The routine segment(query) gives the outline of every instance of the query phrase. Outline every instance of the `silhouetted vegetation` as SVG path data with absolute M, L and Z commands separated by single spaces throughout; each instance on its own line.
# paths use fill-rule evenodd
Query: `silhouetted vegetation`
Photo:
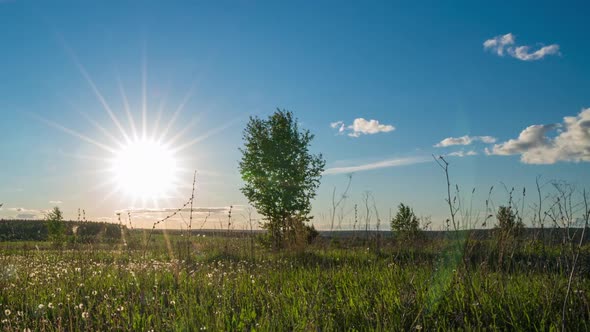
M 73 243 L 94 243 L 119 241 L 121 238 L 121 228 L 119 225 L 103 222 L 91 222 L 63 221 L 59 229 L 62 233 L 62 241 Z M 0 241 L 54 241 L 49 235 L 50 221 L 46 220 L 0 220 Z M 125 227 L 123 231 L 127 231 Z

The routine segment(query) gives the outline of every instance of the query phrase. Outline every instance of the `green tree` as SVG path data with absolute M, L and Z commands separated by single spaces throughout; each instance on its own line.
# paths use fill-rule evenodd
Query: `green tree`
M 47 222 L 47 227 L 49 240 L 56 244 L 60 244 L 64 242 L 65 238 L 65 233 L 66 227 L 63 218 L 63 214 L 61 210 L 56 205 L 51 211 L 46 214 L 45 218 Z
M 401 239 L 413 239 L 417 237 L 420 233 L 420 222 L 418 218 L 411 207 L 402 203 L 398 207 L 398 211 L 395 216 L 391 221 L 391 230 L 398 234 Z
M 283 246 L 285 240 L 294 240 L 299 237 L 296 233 L 302 229 L 309 229 L 305 222 L 310 221 L 311 199 L 315 196 L 325 165 L 325 161 L 321 154 L 314 155 L 309 152 L 310 144 L 314 137 L 308 130 L 300 130 L 292 112 L 278 109 L 266 120 L 251 116 L 243 134 L 244 147 L 240 149 L 242 156 L 239 166 L 240 173 L 245 185 L 240 189 L 250 202 L 265 219 L 263 226 L 268 230 L 275 248 Z

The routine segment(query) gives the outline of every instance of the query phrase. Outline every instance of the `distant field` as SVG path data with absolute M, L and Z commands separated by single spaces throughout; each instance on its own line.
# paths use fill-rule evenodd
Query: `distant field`
M 0 242 L 0 325 L 5 331 L 118 330 L 155 331 L 216 330 L 304 331 L 315 330 L 452 330 L 456 329 L 537 330 L 561 329 L 563 316 L 568 330 L 590 330 L 590 247 L 583 246 L 570 288 L 567 293 L 572 252 L 560 245 L 546 245 L 535 239 L 518 241 L 499 249 L 494 241 L 447 236 L 408 242 L 387 239 L 352 237 L 333 239 L 319 237 L 312 246 L 275 252 L 262 247 L 254 237 L 191 236 L 158 232 L 151 235 L 144 231 L 137 230 L 124 233 L 124 239 L 103 243 L 69 243 L 59 247 L 44 241 Z

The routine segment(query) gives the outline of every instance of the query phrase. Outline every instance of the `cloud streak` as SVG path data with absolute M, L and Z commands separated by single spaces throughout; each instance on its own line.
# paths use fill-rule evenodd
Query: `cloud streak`
M 525 45 L 520 46 L 516 45 L 516 37 L 511 33 L 508 34 L 496 36 L 483 42 L 484 49 L 502 57 L 507 54 L 514 58 L 524 61 L 532 61 L 539 60 L 549 55 L 558 55 L 560 48 L 558 44 L 553 44 L 541 47 L 535 51 L 531 51 L 531 46 Z
M 356 118 L 351 125 L 347 125 L 342 121 L 337 121 L 330 124 L 331 128 L 338 130 L 338 134 L 345 134 L 347 131 L 347 135 L 351 137 L 359 137 L 362 135 L 370 135 L 380 133 L 384 133 L 394 131 L 396 128 L 392 125 L 385 124 L 381 124 L 378 120 L 371 119 L 367 120 L 363 118 Z
M 440 142 L 433 146 L 436 147 L 445 147 L 459 145 L 469 145 L 477 141 L 489 144 L 494 143 L 498 140 L 494 137 L 490 136 L 470 136 L 467 135 L 459 137 L 449 137 L 444 139 Z
M 41 209 L 30 209 L 19 207 L 6 207 L 1 209 L 3 212 L 3 218 L 22 219 L 44 219 L 45 215 L 49 210 Z
M 335 167 L 326 169 L 323 174 L 326 175 L 338 174 L 347 173 L 352 173 L 372 170 L 386 168 L 397 167 L 416 164 L 431 161 L 431 157 L 410 157 L 406 158 L 401 158 L 389 159 L 376 162 L 363 164 L 354 166 L 340 167 Z
M 119 210 L 114 211 L 116 214 L 121 213 L 126 213 L 130 212 L 134 214 L 155 213 L 172 213 L 178 211 L 178 208 L 129 208 L 131 209 Z M 220 213 L 227 213 L 231 207 L 193 207 L 193 213 L 213 213 L 211 214 Z M 179 211 L 182 212 L 189 212 L 192 210 L 189 208 L 184 208 Z M 231 208 L 236 210 L 235 206 Z
M 479 154 L 475 151 L 473 150 L 465 151 L 461 150 L 459 151 L 455 151 L 447 154 L 447 156 L 461 157 L 472 156 L 478 155 Z

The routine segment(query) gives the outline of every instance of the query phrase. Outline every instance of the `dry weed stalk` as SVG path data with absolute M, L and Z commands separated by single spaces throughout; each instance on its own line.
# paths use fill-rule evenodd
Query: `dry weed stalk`
M 563 305 L 562 310 L 562 330 L 566 331 L 567 324 L 566 319 L 566 309 L 569 296 L 571 289 L 572 281 L 575 273 L 578 260 L 583 245 L 585 233 L 590 219 L 590 209 L 587 198 L 586 189 L 583 192 L 583 198 L 584 212 L 583 217 L 584 225 L 577 248 L 576 252 L 575 252 L 571 270 L 569 276 L 567 288 Z
M 195 189 L 197 170 L 194 173 L 192 192 L 191 196 L 187 202 L 183 204 L 183 206 L 175 210 L 170 214 L 163 218 L 154 222 L 150 231 L 146 242 L 144 248 L 143 255 L 144 259 L 153 233 L 157 225 L 166 221 L 180 213 L 185 208 L 190 205 L 189 233 L 189 238 L 191 233 L 190 234 L 192 223 L 193 205 L 195 194 L 194 195 Z

